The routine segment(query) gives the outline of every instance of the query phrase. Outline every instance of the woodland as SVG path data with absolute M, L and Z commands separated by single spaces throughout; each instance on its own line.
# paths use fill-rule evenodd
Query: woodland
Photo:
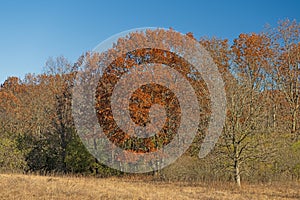
M 110 98 L 105 94 L 111 94 L 113 87 L 126 70 L 139 62 L 159 62 L 171 65 L 186 77 L 195 90 L 201 110 L 198 132 L 192 144 L 182 157 L 169 166 L 154 172 L 143 174 L 143 176 L 154 176 L 158 179 L 167 180 L 211 181 L 231 181 L 241 185 L 242 181 L 253 182 L 300 180 L 300 26 L 298 22 L 286 19 L 279 21 L 276 27 L 267 26 L 259 33 L 242 33 L 232 41 L 213 37 L 194 38 L 193 33 L 187 33 L 186 37 L 196 40 L 210 53 L 224 81 L 226 94 L 226 117 L 222 133 L 214 149 L 204 158 L 197 158 L 200 148 L 207 131 L 207 125 L 211 110 L 207 87 L 201 76 L 189 68 L 187 64 L 179 58 L 165 51 L 143 49 L 125 54 L 106 69 L 105 75 L 99 82 L 95 95 L 98 120 L 110 140 L 124 149 L 138 153 L 152 152 L 169 142 L 174 136 L 180 122 L 180 106 L 171 90 L 154 84 L 141 87 L 131 96 L 130 113 L 134 122 L 141 125 L 149 123 L 149 109 L 153 103 L 166 107 L 167 123 L 157 135 L 143 140 L 129 136 L 116 127 L 109 104 Z M 72 113 L 72 90 L 77 71 L 81 66 L 97 67 L 105 55 L 94 54 L 86 51 L 75 63 L 69 62 L 65 57 L 49 58 L 41 74 L 28 74 L 23 78 L 9 77 L 0 86 L 0 172 L 51 174 L 76 174 L 99 177 L 124 176 L 129 174 L 108 167 L 100 162 L 90 154 L 76 130 Z M 111 51 L 121 51 L 128 38 L 119 40 Z M 149 30 L 146 34 L 156 34 L 158 38 L 162 32 L 174 34 L 174 30 Z M 130 36 L 142 41 L 143 33 L 135 33 Z M 176 41 L 176 33 L 172 40 Z

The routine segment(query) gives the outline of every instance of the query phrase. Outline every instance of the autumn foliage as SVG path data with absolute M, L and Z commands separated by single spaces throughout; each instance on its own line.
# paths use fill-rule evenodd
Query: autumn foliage
M 202 179 L 234 180 L 240 185 L 242 180 L 265 180 L 300 179 L 300 29 L 300 25 L 295 21 L 284 20 L 279 22 L 277 27 L 267 29 L 260 33 L 243 33 L 231 42 L 226 39 L 210 38 L 201 38 L 198 42 L 207 50 L 217 66 L 225 84 L 227 105 L 226 118 L 222 134 L 216 146 L 210 155 L 198 162 L 194 159 L 207 132 L 207 127 L 211 112 L 211 101 L 207 85 L 199 73 L 186 60 L 172 52 L 172 48 L 190 44 L 180 39 L 178 33 L 172 30 L 148 30 L 144 33 L 134 32 L 126 38 L 120 38 L 108 52 L 100 54 L 88 52 L 81 56 L 76 63 L 72 64 L 62 57 L 47 61 L 44 74 L 35 75 L 29 74 L 23 79 L 10 77 L 0 87 L 0 169 L 5 170 L 17 170 L 25 172 L 49 172 L 95 174 L 103 176 L 122 173 L 104 166 L 88 152 L 83 143 L 87 142 L 96 149 L 101 148 L 101 144 L 97 143 L 98 131 L 78 136 L 71 111 L 72 103 L 72 91 L 78 70 L 83 67 L 89 70 L 91 76 L 95 73 L 101 71 L 101 79 L 96 81 L 97 88 L 91 97 L 95 102 L 94 108 L 96 112 L 98 122 L 106 136 L 112 143 L 129 152 L 136 154 L 155 152 L 171 142 L 175 137 L 182 119 L 179 100 L 170 88 L 175 87 L 173 82 L 167 87 L 154 83 L 144 84 L 133 92 L 130 98 L 128 107 L 131 120 L 140 127 L 145 127 L 152 123 L 151 109 L 155 106 L 163 110 L 166 117 L 159 131 L 146 138 L 140 138 L 120 128 L 114 118 L 111 102 L 115 86 L 130 71 L 134 70 L 138 74 L 130 80 L 132 84 L 141 79 L 154 79 L 149 75 L 143 76 L 144 67 L 152 68 L 156 65 L 168 66 L 177 71 L 190 83 L 196 94 L 200 110 L 198 131 L 193 143 L 184 156 L 189 158 L 191 168 L 185 175 L 193 171 L 193 178 Z M 168 42 L 155 44 L 156 48 L 136 48 L 156 41 L 145 41 L 145 33 L 159 40 L 165 34 L 169 35 Z M 162 177 L 170 172 L 171 167 L 161 171 Z M 85 102 L 80 102 L 82 112 L 86 109 Z M 127 160 L 134 162 L 135 157 L 128 156 Z M 196 40 L 191 32 L 186 37 Z M 125 104 L 121 100 L 117 100 L 116 105 Z M 167 46 L 170 42 L 174 47 Z M 114 57 L 113 62 L 107 62 Z M 192 163 L 197 163 L 196 168 Z M 163 74 L 166 78 L 169 74 Z M 185 93 L 179 84 L 179 88 Z

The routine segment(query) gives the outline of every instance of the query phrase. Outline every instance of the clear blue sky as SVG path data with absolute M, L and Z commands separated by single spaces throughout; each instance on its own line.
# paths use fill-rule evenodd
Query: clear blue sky
M 41 73 L 45 62 L 48 58 L 63 55 L 73 62 L 84 52 L 92 49 L 100 42 L 114 34 L 133 28 L 144 27 L 171 27 L 183 33 L 192 32 L 198 39 L 202 36 L 215 36 L 221 38 L 227 38 L 231 40 L 241 33 L 260 32 L 266 23 L 275 25 L 279 19 L 295 19 L 300 23 L 300 1 L 296 0 L 276 1 L 278 0 L 226 1 L 207 0 L 203 1 L 199 0 L 191 1 L 161 0 L 111 1 L 103 1 L 39 0 L 35 1 L 27 0 L 20 1 L 12 0 L 0 0 L 0 82 L 4 81 L 8 76 L 17 76 L 22 78 L 27 73 Z

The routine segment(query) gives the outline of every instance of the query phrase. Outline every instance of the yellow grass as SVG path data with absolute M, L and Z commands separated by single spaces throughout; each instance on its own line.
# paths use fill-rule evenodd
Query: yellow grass
M 136 178 L 106 178 L 80 177 L 58 177 L 11 174 L 0 174 L 0 199 L 77 199 L 163 199 L 300 199 L 300 182 L 291 182 L 282 184 L 278 183 L 274 184 L 260 184 L 254 185 L 244 184 L 241 189 L 237 189 L 234 184 L 224 183 L 195 183 L 173 182 L 161 182 L 148 180 L 144 180 Z

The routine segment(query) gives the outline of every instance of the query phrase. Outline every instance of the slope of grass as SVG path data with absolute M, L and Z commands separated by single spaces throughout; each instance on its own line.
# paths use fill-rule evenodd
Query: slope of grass
M 270 184 L 245 185 L 240 189 L 236 188 L 234 184 L 224 183 L 198 183 L 176 182 L 160 182 L 135 178 L 107 178 L 103 179 L 90 177 L 71 177 L 41 176 L 13 174 L 0 174 L 0 199 L 77 199 L 163 199 L 300 199 L 300 182 L 290 182 L 282 184 L 278 183 Z

